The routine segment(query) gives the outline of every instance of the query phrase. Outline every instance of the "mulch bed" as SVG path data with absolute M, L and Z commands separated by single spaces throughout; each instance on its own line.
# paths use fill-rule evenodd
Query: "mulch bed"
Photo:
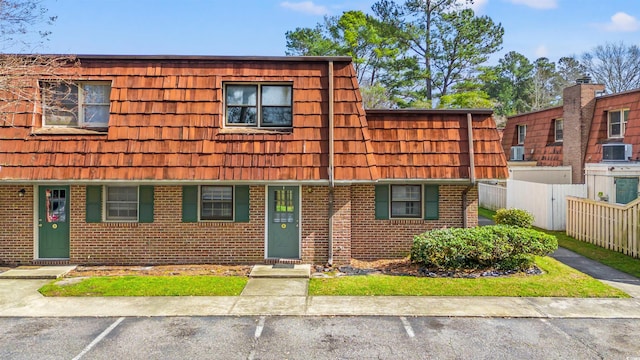
M 320 265 L 312 266 L 313 277 L 328 277 L 383 274 L 390 275 L 422 277 L 437 277 L 468 278 L 504 276 L 515 274 L 515 271 L 498 271 L 494 269 L 447 271 L 432 270 L 410 262 L 409 258 L 401 259 L 385 259 L 373 261 L 362 261 L 353 259 L 350 264 L 333 267 L 328 267 Z M 251 265 L 169 265 L 147 266 L 79 266 L 65 276 L 70 277 L 111 276 L 124 276 L 128 275 L 137 276 L 203 275 L 226 276 L 248 276 L 251 270 Z M 539 269 L 534 268 L 526 272 L 532 275 L 542 273 Z

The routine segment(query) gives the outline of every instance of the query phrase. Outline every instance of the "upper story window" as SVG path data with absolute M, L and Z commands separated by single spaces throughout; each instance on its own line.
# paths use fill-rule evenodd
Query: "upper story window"
M 259 83 L 257 84 L 226 84 L 224 88 L 225 92 L 225 111 L 226 125 L 235 126 L 268 127 L 275 128 L 292 126 L 292 86 L 289 84 L 269 84 Z
M 555 142 L 559 142 L 563 141 L 563 119 L 556 119 L 554 122 L 554 131 L 555 137 L 554 135 Z
M 104 128 L 108 126 L 109 115 L 110 111 L 110 93 L 111 87 L 109 82 L 83 82 L 70 83 L 62 82 L 42 82 L 43 106 L 44 111 L 43 126 L 75 127 L 80 128 Z
M 517 140 L 519 145 L 524 144 L 526 135 L 526 125 L 517 125 Z
M 628 119 L 629 113 L 629 109 L 620 109 L 622 110 L 608 111 L 608 138 L 619 138 L 624 137 L 625 130 Z

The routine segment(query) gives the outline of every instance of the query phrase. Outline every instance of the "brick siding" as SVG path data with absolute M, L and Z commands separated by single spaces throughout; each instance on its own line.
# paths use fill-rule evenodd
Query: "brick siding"
M 182 223 L 182 186 L 154 186 L 154 223 L 87 223 L 85 211 L 86 186 L 70 186 L 70 262 L 77 264 L 168 264 L 192 263 L 245 264 L 264 262 L 265 234 L 265 186 L 250 186 L 250 221 L 246 223 L 220 223 L 214 222 Z M 334 264 L 348 263 L 351 258 L 366 259 L 398 257 L 406 256 L 410 249 L 413 235 L 434 228 L 462 226 L 461 216 L 461 195 L 466 186 L 440 185 L 440 220 L 375 220 L 374 207 L 374 185 L 335 186 L 333 197 L 333 248 Z M 34 186 L 6 185 L 0 187 L 0 225 L 4 229 L 0 234 L 0 264 L 28 264 L 34 258 Z M 328 234 L 329 188 L 321 186 L 301 186 L 301 230 L 302 262 L 317 264 L 328 261 Z M 469 205 L 467 213 L 469 227 L 477 225 L 477 188 L 468 193 Z M 25 197 L 18 197 L 18 191 L 25 188 Z
M 459 227 L 463 225 L 461 216 L 462 206 L 462 193 L 467 186 L 443 185 L 439 186 L 439 220 L 375 220 L 375 205 L 373 200 L 375 195 L 375 187 L 371 185 L 354 185 L 352 189 L 352 221 L 351 256 L 357 259 L 368 260 L 384 258 L 401 258 L 409 255 L 413 240 L 413 236 L 429 230 L 438 228 Z M 467 226 L 472 227 L 477 225 L 477 204 L 478 198 L 477 187 L 473 187 L 467 195 L 469 204 L 467 210 Z

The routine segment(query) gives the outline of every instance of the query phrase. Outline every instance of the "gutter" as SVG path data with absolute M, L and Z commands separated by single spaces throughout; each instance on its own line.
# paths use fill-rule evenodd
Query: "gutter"
M 468 193 L 476 184 L 475 167 L 475 163 L 473 143 L 472 113 L 467 113 L 468 142 L 469 149 L 469 153 L 470 169 L 469 176 L 470 184 L 463 190 L 462 195 L 462 210 L 461 208 L 463 223 L 463 228 L 468 228 L 467 214 L 466 210 L 468 201 L 467 197 Z
M 328 137 L 329 152 L 328 167 L 329 187 L 328 198 L 328 266 L 333 266 L 333 226 L 334 204 L 334 141 L 334 68 L 333 60 L 329 60 L 328 63 L 328 129 L 329 132 Z

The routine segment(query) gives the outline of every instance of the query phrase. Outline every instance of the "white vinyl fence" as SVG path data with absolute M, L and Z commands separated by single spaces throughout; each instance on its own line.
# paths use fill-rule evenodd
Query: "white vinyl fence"
M 507 207 L 507 189 L 505 186 L 495 185 L 491 185 L 483 183 L 478 183 L 479 199 L 479 206 L 491 210 L 495 210 Z
M 567 202 L 566 197 L 570 196 L 583 198 L 587 197 L 587 188 L 586 184 L 577 184 L 573 185 L 565 184 L 545 184 L 513 180 L 507 180 L 507 197 L 506 208 L 514 208 L 523 209 L 533 214 L 534 218 L 534 226 L 549 230 L 566 230 L 566 216 Z

